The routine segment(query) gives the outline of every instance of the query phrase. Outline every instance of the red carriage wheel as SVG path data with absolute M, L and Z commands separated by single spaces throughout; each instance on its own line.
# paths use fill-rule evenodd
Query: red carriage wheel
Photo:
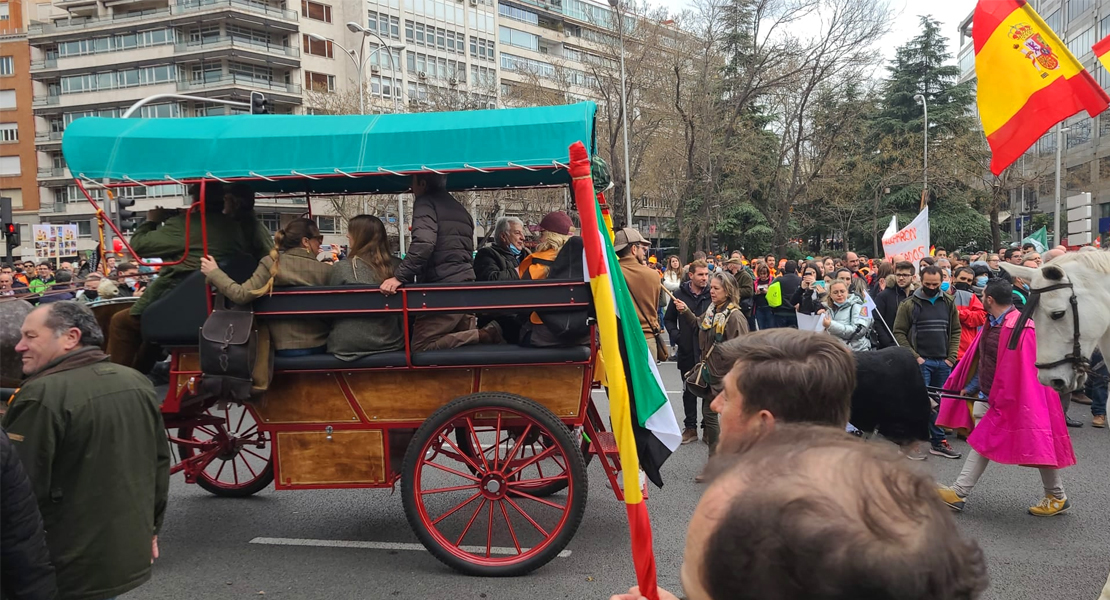
M 588 489 L 585 464 L 580 443 L 554 414 L 531 400 L 505 393 L 479 393 L 456 399 L 431 415 L 417 432 L 406 453 L 402 481 L 402 498 L 408 522 L 424 546 L 440 561 L 465 574 L 484 576 L 515 576 L 525 574 L 549 562 L 563 550 L 577 530 L 584 513 Z M 545 498 L 533 493 L 538 489 L 556 485 L 567 492 L 562 496 Z M 458 438 L 467 439 L 468 448 L 460 448 Z
M 220 420 L 214 424 L 209 423 L 184 426 L 178 429 L 178 448 L 181 462 L 192 460 L 195 466 L 196 482 L 200 487 L 217 496 L 232 497 L 244 497 L 252 495 L 268 487 L 274 478 L 271 456 L 271 444 L 268 434 L 260 430 L 256 411 L 248 406 L 235 404 L 223 408 L 211 407 L 203 414 Z

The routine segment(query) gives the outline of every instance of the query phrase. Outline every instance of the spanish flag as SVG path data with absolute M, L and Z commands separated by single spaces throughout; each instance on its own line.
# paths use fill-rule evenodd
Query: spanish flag
M 623 473 L 624 498 L 629 521 L 632 556 L 641 595 L 651 600 L 658 600 L 651 528 L 639 478 L 640 466 L 655 485 L 663 485 L 658 468 L 681 443 L 681 432 L 638 321 L 632 299 L 613 248 L 610 228 L 595 197 L 587 151 L 580 141 L 570 146 L 570 171 L 575 202 L 580 216 L 585 260 L 597 318 L 601 354 L 608 383 L 609 404 L 614 436 Z
M 1092 50 L 1105 69 L 1110 70 L 1110 35 L 1109 35 L 1092 46 Z
M 974 14 L 973 29 L 979 112 L 985 135 L 992 150 L 991 171 L 998 176 L 1056 123 L 1084 110 L 1093 118 L 1108 107 L 1110 98 L 1069 51 L 1064 44 L 1025 0 L 979 0 Z

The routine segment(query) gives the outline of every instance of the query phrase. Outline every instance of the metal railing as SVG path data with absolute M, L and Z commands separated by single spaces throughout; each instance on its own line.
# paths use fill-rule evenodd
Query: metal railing
M 32 70 L 43 69 L 52 69 L 57 67 L 57 58 L 50 58 L 52 59 L 33 60 L 30 65 Z
M 186 0 L 171 5 L 167 8 L 100 17 L 93 17 L 55 21 L 51 23 L 33 23 L 27 28 L 28 35 L 39 35 L 56 32 L 96 28 L 138 21 L 147 21 L 171 16 L 226 9 L 239 10 L 289 21 L 299 21 L 299 12 L 248 0 Z
M 178 81 L 177 86 L 178 91 L 198 90 L 234 86 L 248 87 L 299 95 L 301 91 L 301 86 L 296 84 L 287 84 L 282 82 L 270 81 L 232 74 L 227 74 L 215 79 L 192 81 Z
M 47 95 L 45 96 L 34 96 L 32 104 L 33 107 L 37 107 L 55 105 L 59 104 L 60 98 L 58 95 Z
M 63 132 L 49 132 L 47 133 L 36 133 L 35 140 L 36 143 L 43 143 L 56 141 L 60 141 L 63 136 Z
M 38 178 L 71 178 L 71 176 L 66 168 L 62 167 L 51 167 L 53 168 L 39 169 L 38 172 Z
M 175 53 L 216 50 L 226 48 L 235 48 L 265 52 L 273 55 L 299 58 L 300 52 L 298 48 L 290 47 L 281 45 L 260 43 L 228 36 L 222 36 L 218 38 L 196 41 L 182 42 L 174 45 Z

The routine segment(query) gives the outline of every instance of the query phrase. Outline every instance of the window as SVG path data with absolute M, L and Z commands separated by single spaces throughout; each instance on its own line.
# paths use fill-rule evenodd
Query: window
M 500 15 L 516 20 L 535 25 L 539 22 L 537 14 L 527 10 L 503 3 L 499 3 L 498 7 Z
M 302 9 L 301 13 L 303 17 L 319 21 L 330 23 L 332 22 L 332 17 L 331 6 L 307 0 L 302 0 Z
M 330 216 L 316 216 L 315 218 L 321 233 L 330 234 L 340 233 L 338 217 Z
M 0 176 L 17 176 L 21 174 L 20 163 L 20 156 L 2 156 L 0 159 Z
M 1084 117 L 1075 122 L 1068 125 L 1069 131 L 1065 133 L 1066 143 L 1065 149 L 1070 149 L 1089 142 L 1091 138 L 1091 123 L 1092 119 Z
M 16 96 L 14 90 L 0 90 L 0 110 L 8 110 L 16 108 Z
M 1095 4 L 1095 0 L 1070 0 L 1068 3 L 1068 21 L 1070 22 L 1089 10 Z
M 1065 187 L 1069 189 L 1079 189 L 1090 185 L 1091 181 L 1091 172 L 1090 163 L 1084 163 L 1084 164 L 1066 169 L 1066 178 Z
M 306 53 L 329 58 L 333 58 L 333 46 L 332 42 L 323 40 L 317 40 L 312 38 L 307 34 L 302 34 L 302 44 Z
M 4 143 L 17 142 L 19 138 L 18 133 L 18 128 L 16 123 L 0 123 L 0 143 Z
M 14 75 L 14 60 L 12 56 L 0 56 L 0 75 Z
M 5 2 L 0 3 L 0 21 L 8 21 L 10 17 L 9 14 L 9 3 Z
M 1046 17 L 1045 21 L 1049 28 L 1058 35 L 1062 32 L 1061 25 L 1061 11 L 1058 9 Z
M 254 29 L 233 24 L 227 24 L 226 29 L 227 35 L 234 40 L 259 45 L 268 46 L 274 43 L 269 33 L 263 30 Z
M 1095 29 L 1093 25 L 1086 28 L 1082 31 L 1070 37 L 1067 45 L 1075 57 L 1081 57 L 1092 52 L 1092 47 L 1095 42 Z
M 258 217 L 261 222 L 271 233 L 275 233 L 281 229 L 280 220 L 280 215 L 271 213 L 272 214 L 259 214 Z
M 503 26 L 499 27 L 499 39 L 501 43 L 535 51 L 539 51 L 539 36 L 526 32 Z
M 495 59 L 494 50 L 494 41 L 470 36 L 470 52 L 471 56 L 491 61 Z
M 318 92 L 332 92 L 336 91 L 335 76 L 307 71 L 305 73 L 305 87 L 310 90 Z
M 1099 181 L 1110 181 L 1110 157 L 1103 157 L 1099 159 Z
M 78 221 L 76 223 L 78 227 L 78 237 L 83 238 L 91 238 L 92 234 L 92 221 L 88 220 Z

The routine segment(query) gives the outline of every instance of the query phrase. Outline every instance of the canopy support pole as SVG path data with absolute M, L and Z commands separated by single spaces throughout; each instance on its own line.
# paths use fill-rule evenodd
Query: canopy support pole
M 399 255 L 403 257 L 405 254 L 405 237 L 404 232 L 405 228 L 404 223 L 404 194 L 398 194 L 397 198 L 398 200 L 398 223 L 399 245 Z

